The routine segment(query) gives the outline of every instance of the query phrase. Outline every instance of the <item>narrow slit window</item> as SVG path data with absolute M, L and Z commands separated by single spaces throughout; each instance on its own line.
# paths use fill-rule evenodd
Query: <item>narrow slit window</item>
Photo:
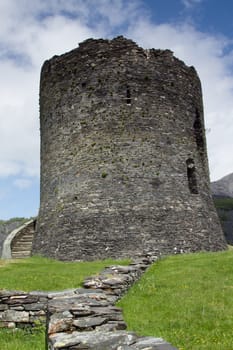
M 131 94 L 129 86 L 127 86 L 126 91 L 126 102 L 129 106 L 131 103 Z
M 205 143 L 204 140 L 203 131 L 200 114 L 198 109 L 196 109 L 196 115 L 195 120 L 193 125 L 196 142 L 197 148 L 200 154 L 201 152 L 201 155 L 204 151 L 204 147 Z
M 195 164 L 193 159 L 189 158 L 186 162 L 187 168 L 187 172 L 188 184 L 190 192 L 190 193 L 194 194 L 198 194 L 198 189 L 197 184 L 196 173 Z

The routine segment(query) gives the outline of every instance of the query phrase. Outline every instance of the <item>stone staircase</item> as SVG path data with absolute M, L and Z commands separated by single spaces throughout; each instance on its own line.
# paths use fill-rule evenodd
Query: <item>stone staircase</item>
M 32 245 L 33 235 L 32 233 L 26 233 L 21 235 L 17 238 L 15 240 L 13 243 L 11 250 L 12 258 L 14 259 L 18 259 L 25 258 L 31 256 Z
M 22 259 L 31 256 L 32 247 L 32 243 L 35 231 L 35 225 L 36 221 L 35 220 L 31 220 L 20 227 L 21 228 L 16 229 L 10 233 L 4 242 L 3 249 L 2 258 L 5 259 L 11 259 L 9 258 L 18 259 Z

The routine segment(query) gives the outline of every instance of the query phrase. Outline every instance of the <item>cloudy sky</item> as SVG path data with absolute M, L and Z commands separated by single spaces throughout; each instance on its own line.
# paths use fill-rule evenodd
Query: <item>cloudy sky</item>
M 233 143 L 233 25 L 232 17 L 233 2 L 229 0 L 35 0 L 0 0 L 0 171 L 0 219 L 21 216 L 27 217 L 36 215 L 39 207 L 39 106 L 38 101 L 40 69 L 44 60 L 77 47 L 78 43 L 90 37 L 97 38 L 111 38 L 122 34 L 132 39 L 145 48 L 170 48 L 178 58 L 184 60 L 186 64 L 195 66 L 202 81 L 211 179 L 216 180 L 233 171 L 233 158 L 231 154 Z

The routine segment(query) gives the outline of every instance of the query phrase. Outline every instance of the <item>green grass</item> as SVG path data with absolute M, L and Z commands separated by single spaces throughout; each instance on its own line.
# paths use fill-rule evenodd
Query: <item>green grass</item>
M 129 292 L 118 304 L 124 309 L 124 317 L 129 330 L 133 330 L 143 335 L 162 337 L 181 350 L 232 350 L 233 298 L 233 250 L 225 252 L 217 253 L 204 253 L 172 256 L 161 260 L 149 269 L 138 283 L 133 286 Z
M 32 257 L 24 260 L 7 260 L 9 261 L 0 260 L 0 289 L 31 291 L 34 290 L 53 291 L 71 288 L 76 288 L 80 287 L 82 282 L 85 277 L 95 274 L 102 270 L 105 266 L 117 263 L 115 260 L 107 260 L 91 262 L 62 262 L 50 259 L 39 257 Z M 123 264 L 130 262 L 126 260 L 119 263 Z
M 0 349 L 3 350 L 44 350 L 45 348 L 45 331 L 44 327 L 37 330 L 32 331 L 34 332 L 30 332 L 25 330 L 21 330 L 11 331 L 13 330 L 0 329 L 0 343 L 1 341 Z
M 120 261 L 112 260 L 108 260 L 89 262 L 62 262 L 50 259 L 39 257 L 34 257 L 23 260 L 0 260 L 0 289 L 28 291 L 37 290 L 51 291 L 57 290 L 61 290 L 80 287 L 84 278 L 98 273 L 106 266 L 114 264 L 128 264 L 129 260 Z M 45 332 L 44 327 L 40 327 L 32 332 L 25 330 L 21 330 L 13 331 L 4 329 L 0 329 L 0 350 L 44 350 L 45 346 Z
M 214 197 L 213 200 L 214 198 L 214 203 L 216 207 L 216 208 L 221 209 L 229 210 L 233 210 L 233 198 L 222 198 Z
M 138 283 L 133 286 L 125 297 L 118 303 L 124 310 L 124 317 L 128 325 L 128 329 L 143 335 L 149 335 L 163 338 L 169 341 L 180 350 L 233 350 L 231 332 L 233 321 L 233 249 L 226 252 L 214 253 L 203 253 L 171 256 L 163 259 L 151 266 Z M 89 263 L 64 263 L 42 258 L 35 257 L 19 262 L 0 261 L 0 284 L 6 288 L 13 284 L 15 288 L 9 288 L 22 290 L 38 289 L 49 290 L 46 285 L 50 279 L 55 279 L 52 283 L 53 290 L 70 288 L 79 286 L 84 276 L 92 275 L 114 261 L 109 261 Z M 13 333 L 6 330 L 0 330 L 1 350 L 44 350 L 44 333 L 37 330 L 33 335 L 21 330 Z M 27 273 L 29 276 L 34 275 L 26 289 L 26 281 L 20 276 Z M 60 274 L 64 285 L 56 287 Z M 8 271 L 8 282 L 4 271 Z M 18 284 L 18 273 L 21 282 Z M 2 275 L 6 279 L 3 284 Z M 43 280 L 41 289 L 39 283 Z M 38 278 L 34 278 L 38 272 Z M 32 288 L 28 286 L 34 284 Z M 69 275 L 70 280 L 66 279 Z

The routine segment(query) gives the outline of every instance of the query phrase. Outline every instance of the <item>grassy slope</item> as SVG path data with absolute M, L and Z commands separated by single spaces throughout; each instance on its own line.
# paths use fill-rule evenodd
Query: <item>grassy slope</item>
M 233 251 L 220 253 L 206 253 L 174 256 L 164 259 L 153 265 L 142 278 L 118 304 L 124 309 L 125 319 L 130 330 L 134 330 L 143 335 L 160 336 L 171 342 L 181 350 L 233 350 L 231 329 L 233 322 L 233 300 L 232 296 L 233 286 Z
M 172 256 L 161 260 L 153 265 L 121 301 L 119 305 L 124 308 L 125 319 L 130 329 L 143 335 L 162 336 L 181 350 L 232 350 L 232 339 L 231 330 L 233 322 L 233 300 L 232 296 L 233 286 L 233 251 L 218 253 L 204 253 Z M 37 332 L 32 337 L 20 331 L 13 334 L 4 330 L 0 331 L 1 350 L 44 350 L 44 332 Z M 72 266 L 76 263 L 59 263 L 45 259 L 44 263 L 47 267 L 39 266 L 43 271 L 39 279 L 46 281 L 54 276 L 56 263 L 60 274 L 66 268 L 73 270 L 73 274 L 70 283 L 62 279 L 65 284 L 61 289 L 77 286 L 78 275 L 85 267 L 80 265 L 76 272 Z M 20 269 L 26 269 L 26 264 L 35 274 L 35 268 L 42 264 L 40 258 L 27 259 L 28 265 L 24 262 L 5 266 L 0 271 L 0 282 L 5 269 L 12 265 L 12 273 L 9 279 L 18 274 Z M 105 261 L 101 267 L 98 263 L 100 269 L 110 262 Z M 36 284 L 32 289 L 39 289 Z M 88 275 L 93 274 L 89 269 Z
M 117 262 L 112 260 L 107 260 L 91 262 L 62 262 L 50 259 L 38 257 L 33 257 L 25 260 L 5 261 L 0 261 L 0 289 L 5 289 L 29 291 L 36 290 L 42 290 L 46 291 L 59 290 L 70 288 L 75 288 L 80 287 L 83 280 L 86 277 L 99 272 L 106 266 Z M 120 263 L 128 263 L 126 261 L 122 262 Z

